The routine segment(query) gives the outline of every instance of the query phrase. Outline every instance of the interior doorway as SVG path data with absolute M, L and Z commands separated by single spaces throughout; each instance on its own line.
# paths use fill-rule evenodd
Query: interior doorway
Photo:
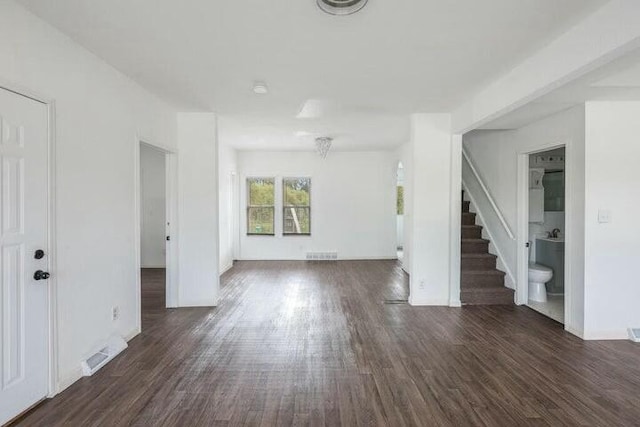
M 175 286 L 176 262 L 176 236 L 172 233 L 175 213 L 175 154 L 165 149 L 142 141 L 138 141 L 136 188 L 138 239 L 138 257 L 139 285 L 138 289 L 139 325 L 140 330 L 151 325 L 158 312 L 178 305 Z
M 141 211 L 140 237 L 141 247 L 140 257 L 141 261 L 141 283 L 142 289 L 141 296 L 142 312 L 166 308 L 166 270 L 167 234 L 166 205 L 166 157 L 165 153 L 146 144 L 141 144 L 140 151 L 140 189 Z
M 564 145 L 523 154 L 521 158 L 521 175 L 524 179 L 520 185 L 520 214 L 519 241 L 523 242 L 524 251 L 519 256 L 519 267 L 523 268 L 519 276 L 519 295 L 520 301 L 536 311 L 560 323 L 565 324 L 565 316 L 570 306 L 570 269 L 566 266 L 565 251 L 570 245 L 570 228 L 568 212 L 571 208 L 567 164 L 568 166 L 567 149 Z
M 402 263 L 404 259 L 404 182 L 404 167 L 402 162 L 398 162 L 396 174 L 396 237 L 396 248 L 398 260 Z

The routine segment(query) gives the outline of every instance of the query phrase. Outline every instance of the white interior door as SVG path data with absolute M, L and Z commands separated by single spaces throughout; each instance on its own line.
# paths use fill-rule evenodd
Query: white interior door
M 48 390 L 48 303 L 47 274 L 48 256 L 48 114 L 46 105 L 0 88 L 0 332 L 2 339 L 0 350 L 0 425 L 15 417 L 34 404 L 46 397 Z

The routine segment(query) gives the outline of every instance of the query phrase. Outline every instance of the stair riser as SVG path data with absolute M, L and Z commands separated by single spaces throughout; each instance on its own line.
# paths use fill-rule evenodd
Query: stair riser
M 482 238 L 482 228 L 478 226 L 479 227 L 469 228 L 463 228 L 462 230 L 461 237 L 464 239 Z
M 461 270 L 479 270 L 496 269 L 496 258 L 464 258 L 464 256 L 461 260 Z
M 462 216 L 462 225 L 475 225 L 475 214 L 471 213 L 463 213 Z
M 467 288 L 486 287 L 497 287 L 504 286 L 504 276 L 491 274 L 490 275 L 476 274 L 466 274 L 462 271 L 461 278 L 461 288 L 463 289 Z
M 470 201 L 463 201 L 462 204 L 462 212 L 469 212 L 470 206 Z
M 503 288 L 495 292 L 474 292 L 473 290 L 465 291 L 461 291 L 461 301 L 463 305 L 512 305 L 514 302 L 513 291 L 507 288 Z
M 488 253 L 488 248 L 489 242 L 462 242 L 461 249 L 462 253 Z

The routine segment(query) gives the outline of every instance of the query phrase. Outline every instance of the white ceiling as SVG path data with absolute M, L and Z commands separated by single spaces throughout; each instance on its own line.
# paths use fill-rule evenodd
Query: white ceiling
M 587 101 L 640 101 L 640 48 L 587 74 L 516 110 L 486 124 L 480 129 L 489 130 L 503 130 L 519 128 Z
M 285 149 L 295 143 L 281 135 L 299 131 L 352 134 L 351 141 L 344 141 L 343 149 L 361 149 L 398 145 L 407 139 L 408 121 L 399 117 L 414 112 L 448 112 L 474 92 L 556 37 L 607 0 L 372 0 L 360 13 L 347 17 L 333 17 L 318 10 L 314 0 L 120 0 L 98 1 L 76 0 L 17 0 L 22 4 L 152 91 L 182 110 L 213 110 L 236 125 L 236 131 L 226 133 L 237 148 Z M 291 122 L 309 99 L 325 100 L 326 110 L 316 124 Z M 250 90 L 255 80 L 265 80 L 271 90 L 267 96 L 257 96 Z

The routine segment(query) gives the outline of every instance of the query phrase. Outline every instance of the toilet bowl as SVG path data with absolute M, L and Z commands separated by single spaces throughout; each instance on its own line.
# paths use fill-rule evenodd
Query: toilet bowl
M 551 280 L 553 276 L 553 270 L 550 268 L 539 264 L 529 263 L 529 267 L 528 280 L 529 278 L 528 294 L 529 300 L 539 302 L 547 302 L 547 293 L 545 284 Z

